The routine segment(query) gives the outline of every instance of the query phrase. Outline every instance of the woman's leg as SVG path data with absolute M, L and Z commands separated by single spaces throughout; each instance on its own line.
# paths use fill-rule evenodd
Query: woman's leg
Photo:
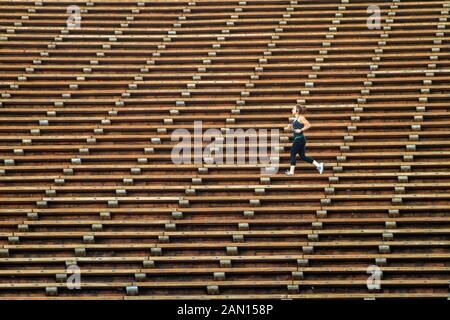
M 315 160 L 305 155 L 306 149 L 306 140 L 304 144 L 303 143 L 299 151 L 299 154 L 302 160 L 312 164 L 316 167 L 320 174 L 322 174 L 323 170 L 323 163 L 319 163 Z
M 294 141 L 291 147 L 290 160 L 290 167 L 289 174 L 293 174 L 295 170 L 296 162 L 296 155 L 297 155 L 299 151 L 301 146 L 298 142 L 298 140 L 294 140 Z
M 306 156 L 305 154 L 306 150 L 306 141 L 300 146 L 299 153 L 300 157 L 302 160 L 311 164 L 315 163 L 313 162 L 318 163 L 313 159 L 311 158 Z

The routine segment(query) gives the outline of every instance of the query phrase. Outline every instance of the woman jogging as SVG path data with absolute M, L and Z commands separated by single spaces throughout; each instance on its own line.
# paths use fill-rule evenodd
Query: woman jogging
M 306 145 L 307 140 L 303 133 L 304 131 L 308 130 L 311 126 L 307 119 L 306 119 L 304 115 L 306 112 L 306 107 L 301 105 L 297 105 L 292 108 L 292 113 L 295 117 L 292 123 L 288 125 L 285 129 L 288 130 L 293 130 L 294 134 L 293 139 L 293 143 L 291 148 L 290 161 L 290 170 L 286 171 L 286 175 L 293 175 L 295 170 L 296 162 L 296 155 L 299 154 L 302 160 L 315 165 L 320 174 L 322 174 L 324 167 L 323 163 L 319 163 L 305 155 Z

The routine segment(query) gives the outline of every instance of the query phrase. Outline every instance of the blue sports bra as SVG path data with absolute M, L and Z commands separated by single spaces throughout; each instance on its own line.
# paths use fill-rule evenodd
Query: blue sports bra
M 295 119 L 292 124 L 292 126 L 294 130 L 299 129 L 303 129 L 304 125 L 297 119 Z M 301 133 L 295 133 L 295 131 L 293 136 L 294 140 L 298 138 L 304 137 L 303 132 Z

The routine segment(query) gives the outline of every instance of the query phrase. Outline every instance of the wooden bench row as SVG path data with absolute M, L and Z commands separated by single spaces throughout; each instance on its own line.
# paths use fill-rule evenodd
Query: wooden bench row
M 420 225 L 424 224 L 444 226 L 445 224 L 450 223 L 450 219 L 444 216 L 440 217 L 427 216 L 380 218 L 354 218 L 350 220 L 345 218 L 310 218 L 296 219 L 294 215 L 292 218 L 261 218 L 256 215 L 250 219 L 239 219 L 235 218 L 208 220 L 196 219 L 183 219 L 182 214 L 176 217 L 163 219 L 137 219 L 132 217 L 122 220 L 118 219 L 112 220 L 99 219 L 93 220 L 80 219 L 75 221 L 71 220 L 32 220 L 24 219 L 0 221 L 0 227 L 17 227 L 19 225 L 26 225 L 29 227 L 52 227 L 63 226 L 93 228 L 92 224 L 100 224 L 102 228 L 117 227 L 126 227 L 130 226 L 141 227 L 165 226 L 167 224 L 175 224 L 182 227 L 199 226 L 239 226 L 239 224 L 246 224 L 250 227 L 278 226 L 307 226 L 312 225 L 312 229 L 333 228 L 337 228 L 346 225 L 364 225 L 368 226 L 377 225 L 385 225 L 386 228 L 395 228 L 405 225 Z

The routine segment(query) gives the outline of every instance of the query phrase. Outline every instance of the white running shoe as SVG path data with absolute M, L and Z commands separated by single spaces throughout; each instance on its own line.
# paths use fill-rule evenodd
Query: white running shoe
M 319 171 L 319 174 L 322 174 L 324 169 L 324 164 L 323 163 L 319 163 L 319 166 L 317 166 L 317 170 Z
M 294 173 L 289 172 L 291 171 L 286 171 L 285 174 L 288 175 L 293 175 Z

